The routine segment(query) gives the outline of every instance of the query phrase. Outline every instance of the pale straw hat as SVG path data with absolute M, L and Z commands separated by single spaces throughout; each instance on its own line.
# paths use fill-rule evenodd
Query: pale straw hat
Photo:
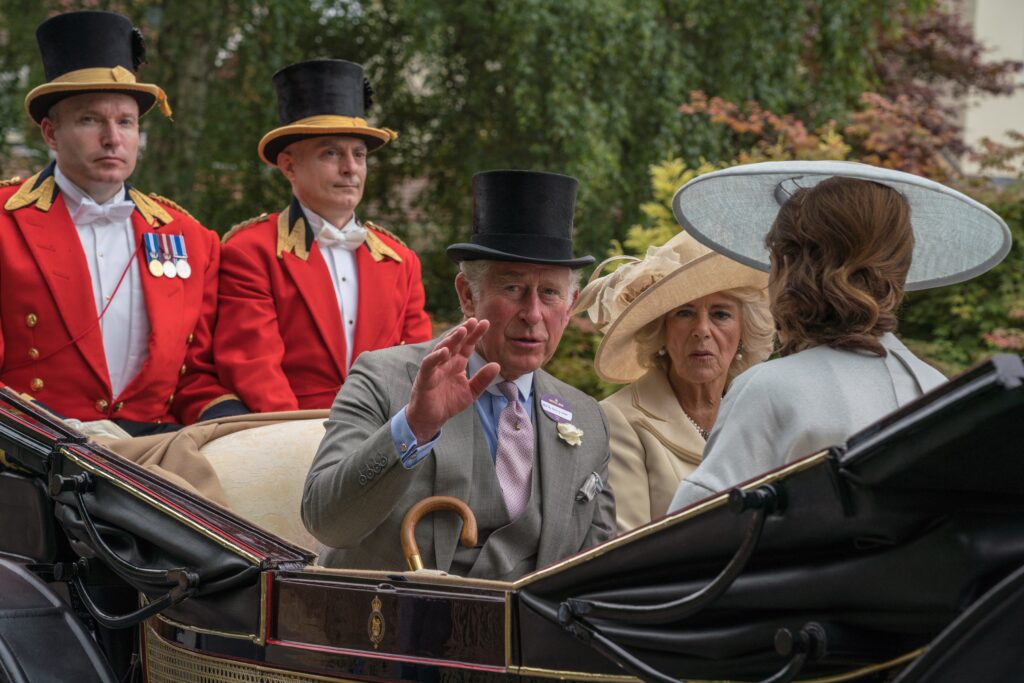
M 600 264 L 579 298 L 573 312 L 585 311 L 604 336 L 595 356 L 595 371 L 603 380 L 619 383 L 629 383 L 643 376 L 648 370 L 640 362 L 636 334 L 647 324 L 683 304 L 713 293 L 738 288 L 763 289 L 767 287 L 767 274 L 733 261 L 710 250 L 686 233 L 680 233 L 660 247 L 650 247 L 643 260 L 632 257 L 614 257 Z M 598 277 L 605 264 L 622 259 L 631 261 L 609 275 Z
M 769 270 L 769 254 L 763 240 L 774 222 L 780 207 L 795 192 L 836 176 L 875 182 L 895 189 L 906 198 L 910 206 L 915 245 L 905 290 L 913 291 L 963 282 L 988 270 L 1005 258 L 1011 246 L 1011 233 L 1003 219 L 982 204 L 957 191 L 930 180 L 907 173 L 853 162 L 829 161 L 784 161 L 741 165 L 717 171 L 694 178 L 677 191 L 673 201 L 674 214 L 681 226 L 703 244 L 742 263 L 764 271 Z

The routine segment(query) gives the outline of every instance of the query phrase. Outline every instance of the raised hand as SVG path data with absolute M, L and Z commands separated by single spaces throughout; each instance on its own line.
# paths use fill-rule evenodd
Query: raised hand
M 424 357 L 413 384 L 406 414 L 407 423 L 420 444 L 434 437 L 447 420 L 469 407 L 499 373 L 500 366 L 493 362 L 486 364 L 471 378 L 466 375 L 467 363 L 477 343 L 489 327 L 489 321 L 469 318 L 442 340 L 431 353 Z

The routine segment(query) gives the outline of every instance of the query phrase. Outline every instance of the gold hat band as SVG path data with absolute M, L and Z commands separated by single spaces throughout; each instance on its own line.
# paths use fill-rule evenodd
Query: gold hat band
M 62 74 L 49 82 L 35 88 L 26 98 L 26 107 L 30 101 L 36 97 L 56 92 L 71 91 L 64 86 L 87 86 L 82 89 L 91 88 L 103 90 L 116 90 L 120 87 L 130 91 L 146 92 L 152 95 L 158 104 L 161 112 L 165 117 L 170 118 L 172 113 L 166 94 L 162 88 L 153 84 L 138 83 L 134 73 L 122 66 L 109 67 L 95 67 L 80 69 Z

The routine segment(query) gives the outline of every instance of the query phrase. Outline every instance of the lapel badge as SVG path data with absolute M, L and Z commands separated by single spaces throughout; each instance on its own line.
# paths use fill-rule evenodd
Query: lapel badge
M 548 418 L 558 423 L 567 423 L 571 422 L 573 415 L 570 405 L 559 396 L 552 394 L 546 394 L 540 398 L 540 405 L 543 411 Z
M 192 272 L 189 262 L 183 234 L 169 235 L 170 245 L 177 276 L 183 279 L 188 279 Z
M 382 604 L 378 596 L 374 596 L 371 606 L 371 611 L 367 623 L 368 637 L 376 650 L 382 641 L 385 633 L 385 622 L 384 617 L 381 611 Z

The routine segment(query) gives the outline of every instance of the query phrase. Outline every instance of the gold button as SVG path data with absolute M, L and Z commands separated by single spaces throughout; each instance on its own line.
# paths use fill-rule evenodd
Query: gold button
M 114 405 L 113 408 L 114 412 L 119 412 L 124 406 L 124 401 L 120 401 Z
M 40 355 L 39 349 L 33 347 L 28 350 L 28 357 L 33 360 L 37 360 Z
M 183 364 L 180 369 L 179 371 L 179 375 L 183 375 L 186 374 L 187 370 L 187 365 Z
M 169 404 L 173 403 L 173 401 L 175 397 L 176 396 L 172 393 L 168 399 L 167 403 Z
M 94 406 L 98 412 L 105 413 L 109 405 L 108 401 L 104 399 L 100 399 L 95 402 Z
M 26 317 L 26 323 L 28 327 L 33 328 L 37 325 L 38 321 L 38 316 L 34 313 L 29 313 Z
M 42 390 L 44 386 L 44 381 L 40 378 L 33 378 L 30 383 L 30 388 L 34 391 L 38 391 Z
M 192 333 L 190 333 L 187 338 L 187 343 L 190 344 L 194 341 L 194 334 Z

